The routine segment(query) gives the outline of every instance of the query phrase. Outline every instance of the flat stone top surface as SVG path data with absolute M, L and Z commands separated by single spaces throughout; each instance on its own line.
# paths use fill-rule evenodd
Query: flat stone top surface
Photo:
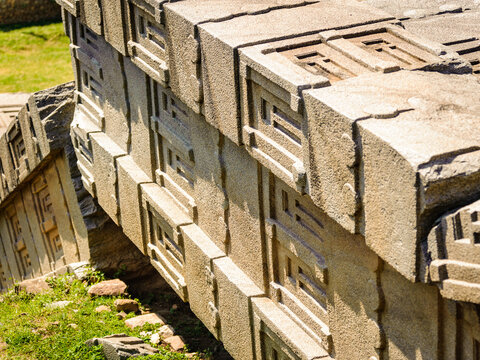
M 279 40 L 286 37 L 326 30 L 364 24 L 388 19 L 392 17 L 383 11 L 353 0 L 326 0 L 318 3 L 293 8 L 273 10 L 267 13 L 237 17 L 227 21 L 202 24 L 200 28 L 220 39 L 225 43 L 232 47 L 257 44 L 269 40 Z
M 441 13 L 444 12 L 461 11 L 467 9 L 474 9 L 480 7 L 480 0 L 459 0 L 455 1 L 447 0 L 358 0 L 364 3 L 367 3 L 383 10 L 399 18 L 412 17 L 418 17 Z
M 0 135 L 2 135 L 6 130 L 9 124 L 13 121 L 20 110 L 24 104 L 26 104 L 30 96 L 30 93 L 2 93 L 0 96 Z
M 182 15 L 182 17 L 194 24 L 213 21 L 227 20 L 233 17 L 261 12 L 265 12 L 271 9 L 294 7 L 317 2 L 317 0 L 312 0 L 308 1 L 302 0 L 230 0 L 226 1 L 216 0 L 188 0 L 179 2 L 167 3 L 164 7 Z
M 310 90 L 308 93 L 329 107 L 353 121 L 362 120 L 361 125 L 390 145 L 413 165 L 419 165 L 430 161 L 434 158 L 456 153 L 466 153 L 480 148 L 480 82 L 472 75 L 446 75 L 438 73 L 417 71 L 401 71 L 389 74 L 368 74 L 336 83 L 332 87 Z
M 0 93 L 0 108 L 1 106 L 14 105 L 22 105 L 26 103 L 31 94 L 27 93 Z
M 473 37 L 480 38 L 480 11 L 471 11 L 463 13 L 439 15 L 420 19 L 412 19 L 403 22 L 404 27 L 409 31 L 419 36 L 441 43 L 445 43 L 472 38 Z

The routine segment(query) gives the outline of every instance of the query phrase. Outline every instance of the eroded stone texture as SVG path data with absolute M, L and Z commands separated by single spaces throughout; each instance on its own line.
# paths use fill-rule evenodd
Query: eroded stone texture
M 480 352 L 480 331 L 475 308 L 479 304 L 476 214 L 480 180 L 478 117 L 479 109 L 477 3 L 341 1 L 205 1 L 119 0 L 113 1 L 59 0 L 71 46 L 76 82 L 69 162 L 79 164 L 72 176 L 87 226 L 91 259 L 112 268 L 126 261 L 137 271 L 148 260 L 235 358 L 264 360 L 305 359 L 475 359 Z M 5 241 L 0 264 L 17 277 L 48 268 L 48 257 L 38 257 L 25 269 L 16 266 L 20 254 L 30 253 L 40 228 L 27 222 L 28 206 L 17 200 L 6 208 L 7 217 L 0 217 L 0 235 L 11 240 L 10 227 L 19 241 Z M 6 166 L 1 188 L 6 195 L 28 176 L 34 153 L 32 145 L 12 158 L 8 152 L 28 123 L 28 110 L 23 111 L 0 140 L 0 157 Z M 66 229 L 67 222 L 58 222 L 58 229 Z M 116 256 L 104 256 L 106 248 Z
M 159 350 L 143 342 L 145 341 L 138 338 L 128 336 L 124 334 L 115 334 L 117 335 L 112 335 L 101 338 L 95 338 L 91 339 L 86 342 L 87 346 L 103 345 L 102 351 L 108 360 L 124 360 L 141 356 L 155 355 Z

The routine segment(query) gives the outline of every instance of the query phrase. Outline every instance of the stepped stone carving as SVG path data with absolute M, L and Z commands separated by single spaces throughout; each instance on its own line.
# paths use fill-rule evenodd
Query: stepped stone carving
M 86 251 L 79 258 L 114 267 L 117 256 L 131 263 L 138 258 L 125 255 L 141 252 L 184 301 L 236 359 L 480 359 L 479 219 L 480 175 L 478 48 L 478 3 L 465 1 L 455 6 L 426 0 L 413 4 L 372 0 L 304 1 L 117 0 L 113 1 L 60 0 L 76 78 L 67 100 L 62 91 L 35 94 L 0 138 L 1 177 L 0 232 L 1 283 L 46 271 L 49 265 L 77 260 L 72 244 Z M 67 204 L 73 226 L 67 229 L 65 216 L 56 211 Z M 50 187 L 59 182 L 64 188 L 64 203 Z M 68 229 L 74 229 L 76 241 L 64 241 Z M 40 246 L 51 249 L 38 256 Z M 101 256 L 116 249 L 116 256 Z M 53 160 L 58 171 L 49 170 Z M 37 105 L 48 100 L 52 106 Z M 34 213 L 40 221 L 29 219 Z

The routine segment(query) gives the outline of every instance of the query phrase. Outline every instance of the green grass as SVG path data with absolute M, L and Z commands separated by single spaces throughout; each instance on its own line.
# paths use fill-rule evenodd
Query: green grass
M 73 80 L 73 74 L 69 50 L 69 39 L 65 36 L 62 23 L 45 23 L 47 24 L 6 26 L 0 27 L 0 92 L 32 92 L 47 88 L 62 83 Z
M 0 298 L 0 340 L 7 344 L 6 349 L 0 352 L 0 359 L 9 359 L 28 360 L 33 359 L 44 360 L 98 360 L 105 359 L 102 352 L 101 347 L 86 347 L 85 341 L 92 338 L 121 333 L 139 337 L 141 331 L 153 331 L 157 326 L 147 325 L 142 328 L 130 329 L 124 325 L 124 320 L 117 319 L 113 304 L 116 298 L 108 297 L 91 298 L 87 293 L 88 284 L 66 276 L 58 278 L 51 282 L 52 290 L 35 296 L 24 293 L 16 293 L 12 290 Z M 163 360 L 183 360 L 188 358 L 182 353 L 174 353 L 163 347 L 159 347 L 160 353 L 150 359 Z M 72 302 L 63 309 L 49 309 L 46 304 L 62 300 L 67 300 Z M 111 312 L 96 313 L 95 308 L 101 305 L 106 305 L 112 308 Z M 132 312 L 127 318 L 134 316 Z

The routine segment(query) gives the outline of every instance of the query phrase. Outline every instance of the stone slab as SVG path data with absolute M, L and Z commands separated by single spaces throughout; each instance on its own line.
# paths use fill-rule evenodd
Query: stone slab
M 235 358 L 242 359 L 250 359 L 254 357 L 254 350 L 253 335 L 251 332 L 251 298 L 261 296 L 264 294 L 241 269 L 228 257 L 224 257 L 213 260 L 213 272 L 217 280 L 218 298 L 218 309 L 220 316 L 221 335 L 220 338 L 228 352 Z
M 140 184 L 151 182 L 150 178 L 137 166 L 131 156 L 124 156 L 117 159 L 118 180 L 120 215 L 120 221 L 123 231 L 138 248 L 144 253 L 146 252 L 143 229 L 141 210 L 141 199 Z
M 323 1 L 318 3 L 286 9 L 273 10 L 264 14 L 242 16 L 226 21 L 202 24 L 198 27 L 201 46 L 202 68 L 202 79 L 204 92 L 205 114 L 207 122 L 221 130 L 229 139 L 238 144 L 242 143 L 239 114 L 239 85 L 237 80 L 238 68 L 238 57 L 237 52 L 240 47 L 311 33 L 343 27 L 348 27 L 391 18 L 387 13 L 355 1 Z
M 478 196 L 479 159 L 478 154 L 478 130 L 474 125 L 478 105 L 474 100 L 480 89 L 474 76 L 445 75 L 436 73 L 403 71 L 384 75 L 368 75 L 343 81 L 329 88 L 307 91 L 312 97 L 311 108 L 317 107 L 312 115 L 329 120 L 329 129 L 338 133 L 330 138 L 340 143 L 344 131 L 341 126 L 351 127 L 358 125 L 360 138 L 354 138 L 355 147 L 350 147 L 350 156 L 360 156 L 363 162 L 361 174 L 352 174 L 350 179 L 364 183 L 363 201 L 365 214 L 365 233 L 367 244 L 384 259 L 409 279 L 416 278 L 416 263 L 419 240 L 426 236 L 430 225 L 442 210 Z M 341 160 L 345 151 L 339 146 L 329 151 Z M 344 166 L 342 171 L 347 175 L 350 169 Z M 361 138 L 361 153 L 358 147 Z M 435 93 L 431 91 L 433 85 L 436 89 Z

